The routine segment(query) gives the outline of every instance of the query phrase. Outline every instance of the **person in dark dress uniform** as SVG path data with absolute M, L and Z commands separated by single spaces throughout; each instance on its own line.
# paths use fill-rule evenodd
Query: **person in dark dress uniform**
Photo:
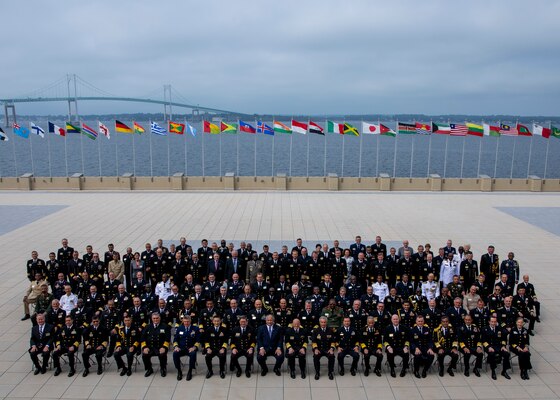
M 160 315 L 158 312 L 153 312 L 151 316 L 152 323 L 145 328 L 142 333 L 141 347 L 142 351 L 142 358 L 145 368 L 145 377 L 150 376 L 153 372 L 152 363 L 151 359 L 154 355 L 158 357 L 160 364 L 160 373 L 162 377 L 166 377 L 167 361 L 167 354 L 170 342 L 170 329 L 169 325 L 162 323 Z

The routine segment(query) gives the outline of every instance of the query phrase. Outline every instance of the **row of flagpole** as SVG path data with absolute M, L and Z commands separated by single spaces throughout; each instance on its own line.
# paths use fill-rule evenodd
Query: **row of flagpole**
M 460 169 L 460 178 L 463 178 L 464 158 L 465 153 L 466 135 L 463 135 Z M 306 160 L 306 176 L 309 177 L 310 144 L 309 133 L 307 133 Z M 343 134 L 341 150 L 341 176 L 344 177 L 345 145 L 345 136 Z M 361 136 L 359 144 L 359 154 L 358 177 L 362 178 L 362 153 L 363 139 Z M 449 134 L 445 141 L 443 177 L 447 177 L 447 159 Z M 415 137 L 413 137 L 411 144 L 410 169 L 410 177 L 413 176 Z M 397 142 L 400 135 L 396 135 L 395 139 L 393 167 L 393 176 L 396 176 L 396 167 L 398 148 Z M 85 173 L 83 135 L 80 135 L 81 168 L 84 175 Z M 204 135 L 203 133 L 201 150 L 202 174 L 205 177 L 205 156 Z M 515 163 L 516 142 L 514 140 L 511 159 L 510 178 L 512 180 Z M 136 154 L 134 134 L 132 134 L 132 142 L 133 174 L 136 175 Z M 379 133 L 376 140 L 376 156 L 375 175 L 379 175 Z M 150 176 L 153 176 L 153 157 L 151 133 L 149 139 Z M 49 176 L 52 176 L 51 152 L 49 135 L 47 135 L 47 148 L 48 154 Z M 494 178 L 497 174 L 500 137 L 498 136 L 495 153 Z M 531 136 L 527 166 L 527 177 L 530 173 L 533 142 L 533 136 Z M 430 175 L 432 135 L 429 135 L 427 175 Z M 98 156 L 98 168 L 100 177 L 103 172 L 102 167 L 101 146 L 99 141 L 97 148 Z M 185 174 L 188 175 L 188 148 L 185 134 L 184 148 L 185 168 Z M 291 134 L 290 141 L 289 164 L 289 176 L 292 176 L 292 158 L 293 134 Z M 219 143 L 219 175 L 222 176 L 222 139 L 220 134 Z M 168 175 L 171 175 L 170 148 L 170 134 L 167 140 L 167 149 Z M 545 152 L 545 161 L 543 178 L 546 178 L 548 166 L 549 142 L 548 140 Z M 35 175 L 35 166 L 32 141 L 30 139 L 29 146 L 32 171 Z M 480 173 L 482 150 L 482 140 L 479 144 L 477 167 L 477 177 Z M 254 176 L 257 176 L 257 143 L 255 134 L 254 149 Z M 272 159 L 271 172 L 274 177 L 275 135 L 272 135 Z M 239 135 L 236 141 L 236 171 L 239 176 Z M 66 135 L 64 141 L 65 163 L 66 175 L 69 175 Z M 115 140 L 115 154 L 117 177 L 119 173 L 119 158 L 117 142 Z M 327 144 L 325 138 L 323 172 L 326 177 Z M 16 176 L 18 175 L 16 149 L 14 140 L 13 147 L 14 165 Z

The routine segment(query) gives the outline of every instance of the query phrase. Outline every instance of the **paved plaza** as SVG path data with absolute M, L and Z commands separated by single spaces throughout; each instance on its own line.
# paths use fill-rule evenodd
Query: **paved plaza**
M 295 399 L 482 399 L 515 398 L 554 399 L 560 397 L 560 291 L 558 283 L 558 245 L 560 238 L 560 194 L 526 193 L 487 193 L 269 192 L 137 192 L 133 193 L 113 192 L 0 192 L 0 304 L 0 398 L 189 399 L 263 399 L 268 400 Z M 60 247 L 60 238 L 67 237 L 71 246 L 83 253 L 88 243 L 101 253 L 111 241 L 121 253 L 129 246 L 140 251 L 147 241 L 154 243 L 160 238 L 167 242 L 176 242 L 183 235 L 196 250 L 202 238 L 233 241 L 237 249 L 240 240 L 251 241 L 258 251 L 267 242 L 276 251 L 282 243 L 290 245 L 300 236 L 308 247 L 338 239 L 348 244 L 359 233 L 366 244 L 371 244 L 377 234 L 392 246 L 407 238 L 414 250 L 418 244 L 431 243 L 434 251 L 451 238 L 456 246 L 470 242 L 476 261 L 489 244 L 494 244 L 501 261 L 510 250 L 515 252 L 522 274 L 529 273 L 542 305 L 542 323 L 536 325 L 536 336 L 531 338 L 533 370 L 528 381 L 521 381 L 516 359 L 510 382 L 498 375 L 498 381 L 491 381 L 489 370 L 480 377 L 463 377 L 460 368 L 454 377 L 439 377 L 435 367 L 426 379 L 417 379 L 410 373 L 404 378 L 390 378 L 386 367 L 381 378 L 373 375 L 364 378 L 361 366 L 356 377 L 335 375 L 334 382 L 327 379 L 325 365 L 321 380 L 315 381 L 312 373 L 305 379 L 291 379 L 285 370 L 280 378 L 271 373 L 264 377 L 255 372 L 250 378 L 228 375 L 223 381 L 217 374 L 207 381 L 204 360 L 199 353 L 197 373 L 190 382 L 177 382 L 170 356 L 167 378 L 161 378 L 158 372 L 145 379 L 142 366 L 130 377 L 120 377 L 113 359 L 103 375 L 81 376 L 82 364 L 78 364 L 78 374 L 69 379 L 66 366 L 57 378 L 51 371 L 34 377 L 28 353 L 31 321 L 20 322 L 23 312 L 21 300 L 28 283 L 25 274 L 25 263 L 34 248 L 43 259 Z M 309 356 L 308 369 L 313 370 Z

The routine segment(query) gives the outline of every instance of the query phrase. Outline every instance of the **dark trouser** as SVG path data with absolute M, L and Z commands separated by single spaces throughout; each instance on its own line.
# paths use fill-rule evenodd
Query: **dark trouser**
M 358 365 L 359 359 L 359 353 L 355 351 L 352 349 L 342 349 L 344 350 L 338 352 L 338 364 L 340 369 L 344 369 L 344 359 L 347 355 L 351 356 L 352 360 L 351 368 L 352 370 L 356 370 Z
M 457 365 L 458 357 L 458 353 L 455 353 L 451 350 L 445 350 L 441 355 L 438 351 L 437 361 L 438 359 L 439 368 L 442 369 L 444 368 L 444 360 L 446 356 L 450 356 L 451 357 L 451 361 L 449 365 L 450 368 L 456 369 Z
M 111 334 L 109 337 L 108 354 L 111 355 L 114 351 L 116 344 L 117 339 L 117 335 L 115 334 Z
M 528 331 L 531 332 L 534 330 L 536 320 L 536 316 L 534 316 L 529 313 L 523 317 L 526 318 L 528 321 L 529 319 Z
M 299 363 L 300 371 L 305 371 L 306 369 L 306 354 L 301 354 L 300 352 L 301 348 L 297 348 L 291 347 L 295 351 L 291 354 L 286 351 L 285 357 L 287 358 L 290 371 L 295 371 L 295 362 L 296 358 L 298 359 Z
M 264 356 L 261 356 L 259 353 L 257 356 L 257 360 L 262 370 L 266 370 L 267 369 L 266 362 L 268 356 L 271 356 L 275 358 L 275 364 L 274 369 L 279 369 L 281 366 L 284 360 L 284 354 L 281 352 L 280 356 L 275 354 L 275 349 L 266 352 Z
M 476 352 L 477 348 L 469 348 L 470 352 L 471 353 L 466 353 L 462 350 L 465 369 L 465 371 L 469 371 L 470 367 L 470 360 L 471 356 L 475 356 L 476 358 L 475 364 L 474 368 L 479 369 L 483 368 L 482 367 L 483 356 L 483 352 L 480 353 Z
M 75 369 L 75 354 L 77 350 L 77 347 L 74 347 L 74 351 L 69 351 L 68 348 L 62 347 L 58 350 L 54 350 L 52 354 L 53 360 L 54 368 L 61 368 L 60 361 L 60 356 L 64 354 L 68 354 L 68 359 L 70 370 L 74 371 Z
M 254 348 L 253 350 L 249 355 L 248 350 L 249 349 L 237 349 L 237 353 L 235 355 L 232 351 L 231 356 L 230 365 L 232 369 L 242 370 L 241 369 L 241 367 L 239 363 L 239 358 L 242 357 L 246 357 L 246 366 L 245 370 L 247 371 L 251 371 L 254 360 Z
M 121 347 L 120 350 L 114 351 L 113 355 L 117 365 L 117 368 L 120 369 L 125 368 L 125 365 L 122 359 L 122 358 L 125 354 L 127 359 L 127 364 L 126 368 L 130 370 L 134 361 L 134 357 L 138 349 L 134 348 L 132 352 L 127 348 Z
M 155 349 L 155 350 L 150 349 L 149 353 L 148 354 L 144 354 L 143 350 L 142 353 L 142 358 L 145 368 L 146 372 L 148 370 L 153 370 L 151 358 L 155 356 L 157 356 L 159 360 L 161 370 L 166 370 L 167 366 L 167 350 L 162 354 L 159 353 L 159 349 Z
M 431 355 L 426 352 L 428 351 L 424 351 L 418 355 L 414 353 L 414 371 L 417 372 L 423 365 L 423 369 L 427 371 L 433 362 L 434 358 L 434 355 Z
M 505 350 L 501 352 L 500 348 L 494 348 L 494 352 L 487 352 L 487 362 L 490 366 L 492 370 L 495 370 L 500 360 L 499 359 L 501 356 L 502 362 L 503 371 L 506 371 L 511 368 L 510 361 L 510 356 L 509 352 Z
M 190 357 L 189 358 L 189 369 L 195 369 L 196 365 L 196 362 L 197 350 L 191 352 L 190 353 L 188 348 L 185 348 L 173 353 L 173 360 L 175 367 L 176 368 L 178 372 L 182 372 L 181 357 L 186 356 Z
M 209 372 L 213 370 L 212 365 L 212 359 L 217 356 L 219 360 L 220 372 L 224 372 L 225 370 L 226 358 L 226 353 L 225 348 L 223 352 L 224 353 L 220 353 L 218 348 L 217 350 L 212 349 L 212 354 L 206 353 L 205 357 L 205 361 Z
M 402 360 L 403 370 L 404 370 L 408 369 L 409 363 L 409 358 L 410 354 L 403 351 L 403 349 L 399 349 L 393 348 L 393 353 L 387 352 L 387 360 L 391 369 L 395 369 L 395 361 L 394 363 L 395 356 L 401 356 Z
M 374 356 L 376 357 L 376 361 L 375 370 L 380 370 L 382 364 L 383 356 L 382 352 L 377 354 L 376 349 L 368 349 L 368 353 L 366 355 L 364 352 L 364 359 L 365 369 L 367 370 L 371 369 L 370 364 L 370 357 Z
M 89 369 L 91 366 L 89 357 L 94 354 L 96 359 L 97 365 L 99 370 L 101 370 L 103 366 L 103 358 L 106 349 L 104 348 L 100 350 L 96 350 L 95 348 L 91 348 L 87 349 L 84 349 L 83 354 L 82 352 L 82 357 L 85 369 Z
M 331 354 L 327 351 L 323 351 L 319 353 L 321 354 L 314 354 L 313 357 L 315 372 L 318 373 L 320 372 L 320 359 L 323 357 L 327 357 L 328 361 L 328 370 L 329 374 L 334 372 L 335 355 Z
M 518 356 L 518 361 L 520 370 L 524 370 L 525 371 L 533 368 L 530 360 L 531 354 L 530 352 L 526 352 L 518 351 L 520 350 L 514 348 L 510 348 L 511 351 Z
M 535 300 L 534 299 L 533 303 L 535 307 L 535 311 L 537 319 L 539 316 L 540 318 L 540 302 Z
M 39 369 L 41 368 L 41 364 L 39 362 L 39 355 L 42 355 L 42 367 L 46 369 L 48 365 L 50 355 L 50 351 L 45 352 L 42 348 L 37 348 L 37 350 L 35 351 L 29 350 L 29 353 L 35 367 Z

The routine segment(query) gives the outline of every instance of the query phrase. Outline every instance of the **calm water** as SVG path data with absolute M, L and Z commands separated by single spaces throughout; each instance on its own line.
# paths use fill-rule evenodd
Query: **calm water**
M 448 177 L 476 177 L 478 173 L 499 177 L 525 178 L 529 175 L 544 176 L 547 143 L 549 147 L 546 178 L 560 178 L 560 140 L 537 137 L 450 137 L 446 135 L 400 135 L 396 138 L 373 135 L 357 137 L 334 134 L 319 135 L 281 134 L 271 136 L 260 134 L 253 135 L 244 133 L 237 134 L 203 135 L 201 123 L 194 123 L 198 136 L 182 135 L 157 136 L 149 133 L 149 121 L 137 121 L 147 129 L 143 135 L 134 135 L 111 132 L 111 140 L 101 137 L 94 141 L 80 134 L 68 134 L 66 139 L 47 133 L 45 139 L 32 135 L 27 140 L 13 135 L 10 128 L 5 130 L 11 141 L 0 143 L 0 176 L 13 176 L 29 172 L 33 172 L 37 176 L 63 176 L 81 171 L 89 176 L 112 176 L 130 172 L 140 176 L 164 176 L 180 172 L 193 176 L 216 176 L 231 172 L 246 176 L 286 173 L 295 176 L 322 176 L 326 173 L 336 173 L 340 176 L 376 176 L 380 173 L 406 177 L 423 177 L 435 173 Z M 37 124 L 46 129 L 47 121 L 35 120 Z M 83 121 L 93 127 L 97 127 L 97 121 Z M 110 128 L 114 126 L 114 121 L 102 121 Z M 348 121 L 360 129 L 360 121 Z M 64 121 L 50 121 L 64 127 Z M 395 122 L 385 122 L 392 128 Z M 360 164 L 360 142 L 361 146 L 361 169 Z

